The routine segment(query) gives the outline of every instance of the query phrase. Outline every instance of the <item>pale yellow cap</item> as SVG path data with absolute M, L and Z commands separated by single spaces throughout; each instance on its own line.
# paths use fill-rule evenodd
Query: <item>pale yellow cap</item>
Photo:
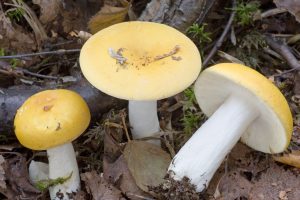
M 230 95 L 239 94 L 255 105 L 260 110 L 260 116 L 251 124 L 243 135 L 241 139 L 244 143 L 257 150 L 268 153 L 276 153 L 284 151 L 290 143 L 293 127 L 293 122 L 292 115 L 287 102 L 285 98 L 278 88 L 269 80 L 261 74 L 254 70 L 241 64 L 229 63 L 222 63 L 210 67 L 202 72 L 195 84 L 195 94 L 200 107 L 206 115 L 211 116 L 214 112 Z
M 44 150 L 72 141 L 82 134 L 89 124 L 91 118 L 89 109 L 83 98 L 78 94 L 72 91 L 63 89 L 57 89 L 55 90 L 48 90 L 40 92 L 28 98 L 18 110 L 15 117 L 14 122 L 15 134 L 22 145 L 28 148 L 36 150 Z
M 90 83 L 100 90 L 112 96 L 123 99 L 130 100 L 156 100 L 166 98 L 182 91 L 194 82 L 198 75 L 201 69 L 201 59 L 198 49 L 192 41 L 182 33 L 171 27 L 166 25 L 150 22 L 141 22 L 136 21 L 132 22 L 125 22 L 114 25 L 100 31 L 91 37 L 83 46 L 80 55 L 80 65 L 84 75 Z

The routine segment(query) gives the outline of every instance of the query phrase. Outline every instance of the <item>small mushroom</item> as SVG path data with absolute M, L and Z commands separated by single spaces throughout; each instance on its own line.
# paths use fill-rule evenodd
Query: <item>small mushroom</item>
M 267 79 L 262 75 L 250 68 L 239 64 L 228 63 L 224 64 L 218 64 L 209 68 L 202 73 L 195 84 L 195 92 L 196 98 L 200 107 L 205 114 L 210 117 L 194 134 L 178 152 L 169 167 L 169 171 L 173 178 L 180 181 L 186 175 L 196 187 L 199 192 L 203 190 L 208 184 L 225 157 L 231 150 L 241 137 L 242 142 L 254 149 L 266 153 L 279 153 L 285 150 L 289 144 L 291 138 L 293 125 L 292 116 L 287 101 L 278 89 Z
M 15 133 L 18 139 L 23 146 L 35 150 L 47 150 L 49 165 L 49 179 L 55 179 L 61 177 L 66 178 L 72 176 L 62 184 L 60 184 L 49 188 L 51 199 L 58 199 L 57 192 L 64 196 L 64 200 L 69 199 L 68 194 L 69 193 L 75 192 L 80 189 L 80 180 L 78 168 L 76 160 L 76 156 L 71 142 L 81 135 L 88 126 L 91 118 L 89 109 L 82 97 L 73 91 L 62 89 L 55 90 L 48 90 L 40 92 L 28 98 L 18 110 L 14 119 Z M 43 171 L 34 173 L 38 175 L 45 173 L 45 169 Z
M 166 25 L 150 22 L 135 21 L 120 23 L 109 27 L 100 31 L 91 37 L 83 46 L 80 55 L 80 64 L 82 72 L 89 82 L 94 86 L 105 93 L 118 98 L 129 100 L 129 119 L 131 127 L 131 132 L 134 139 L 140 138 L 149 137 L 160 131 L 160 128 L 157 113 L 157 100 L 169 97 L 182 91 L 194 82 L 200 72 L 201 66 L 201 58 L 198 50 L 194 43 L 187 37 L 183 34 L 175 29 Z

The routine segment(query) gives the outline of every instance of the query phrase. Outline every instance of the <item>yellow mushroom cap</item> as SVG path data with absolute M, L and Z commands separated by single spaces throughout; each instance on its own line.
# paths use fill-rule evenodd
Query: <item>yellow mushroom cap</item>
M 15 133 L 21 144 L 28 148 L 36 150 L 44 150 L 72 141 L 82 134 L 89 124 L 91 118 L 89 109 L 83 98 L 78 94 L 72 91 L 63 89 L 58 89 L 54 90 L 48 90 L 37 93 L 27 99 L 17 112 L 14 121 Z
M 114 25 L 100 31 L 91 37 L 83 46 L 80 55 L 80 63 L 81 69 L 84 75 L 90 83 L 100 90 L 112 96 L 123 99 L 130 100 L 156 100 L 168 97 L 180 92 L 192 84 L 199 74 L 201 67 L 201 59 L 198 49 L 192 41 L 182 33 L 173 28 L 166 25 L 150 22 L 143 22 L 135 21 L 133 22 L 125 22 Z
M 260 115 L 248 128 L 241 138 L 242 142 L 243 142 L 254 149 L 267 153 L 278 153 L 284 151 L 289 144 L 291 138 L 293 127 L 293 122 L 292 115 L 287 102 L 285 98 L 276 86 L 272 84 L 272 82 L 256 71 L 250 68 L 240 64 L 230 63 L 221 63 L 204 70 L 195 84 L 195 94 L 200 107 L 206 115 L 211 116 L 226 99 L 231 95 L 236 95 L 245 98 L 252 103 L 259 109 Z

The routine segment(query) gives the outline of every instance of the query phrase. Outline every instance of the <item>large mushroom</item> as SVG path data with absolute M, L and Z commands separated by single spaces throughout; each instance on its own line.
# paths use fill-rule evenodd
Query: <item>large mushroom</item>
M 278 153 L 284 151 L 289 144 L 291 137 L 293 124 L 292 117 L 288 104 L 281 92 L 267 79 L 262 75 L 250 68 L 239 64 L 227 63 L 225 64 L 218 64 L 209 68 L 202 73 L 195 84 L 195 95 L 200 107 L 205 114 L 210 117 L 194 134 L 180 150 L 176 155 L 169 167 L 169 170 L 174 179 L 179 180 L 186 176 L 196 185 L 197 191 L 202 191 L 207 185 L 225 157 L 239 140 L 256 150 L 266 153 Z
M 90 121 L 90 112 L 88 107 L 82 97 L 73 91 L 62 89 L 55 90 L 48 90 L 40 92 L 28 98 L 18 110 L 14 119 L 15 133 L 18 139 L 23 146 L 35 150 L 47 150 L 49 165 L 49 173 L 48 177 L 51 179 L 71 177 L 63 183 L 49 188 L 50 195 L 51 199 L 59 199 L 68 200 L 70 194 L 80 189 L 80 180 L 76 156 L 71 142 L 81 135 L 88 126 Z M 46 171 L 41 169 L 35 174 L 40 174 Z
M 80 55 L 80 65 L 84 75 L 90 83 L 100 90 L 112 96 L 123 99 L 129 100 L 129 118 L 132 134 L 134 139 L 153 136 L 155 133 L 159 132 L 160 128 L 157 113 L 157 100 L 169 97 L 182 91 L 194 82 L 200 72 L 201 66 L 201 60 L 199 52 L 196 46 L 190 39 L 180 32 L 173 28 L 166 25 L 150 22 L 135 22 L 125 22 L 114 25 L 100 31 L 91 37 L 83 46 Z

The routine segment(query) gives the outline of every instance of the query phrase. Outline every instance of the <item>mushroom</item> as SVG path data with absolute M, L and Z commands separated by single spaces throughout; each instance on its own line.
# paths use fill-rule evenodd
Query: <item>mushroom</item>
M 278 153 L 284 151 L 289 144 L 291 137 L 293 125 L 292 116 L 287 101 L 278 89 L 267 79 L 256 71 L 248 67 L 239 64 L 228 63 L 224 64 L 218 64 L 207 69 L 201 74 L 195 84 L 195 92 L 196 98 L 200 107 L 205 114 L 210 117 L 193 135 L 180 150 L 173 159 L 169 167 L 170 175 L 176 180 L 180 180 L 185 176 L 189 178 L 199 192 L 203 190 L 208 184 L 225 157 L 239 140 L 256 150 L 266 153 Z
M 91 118 L 89 109 L 82 97 L 73 91 L 62 89 L 57 89 L 55 90 L 48 90 L 37 93 L 27 99 L 24 103 L 18 110 L 14 119 L 15 133 L 18 139 L 23 146 L 35 150 L 47 150 L 49 165 L 49 179 L 55 179 L 61 177 L 71 177 L 63 183 L 49 188 L 51 199 L 58 199 L 57 194 L 65 197 L 61 198 L 65 200 L 69 199 L 68 193 L 73 193 L 80 189 L 80 180 L 78 168 L 76 160 L 76 156 L 71 142 L 81 135 L 88 126 Z
M 131 127 L 131 132 L 134 139 L 149 137 L 160 131 L 160 128 L 157 113 L 157 100 L 169 97 L 182 91 L 194 82 L 200 72 L 201 66 L 201 60 L 199 52 L 196 46 L 190 39 L 180 32 L 173 28 L 166 25 L 150 22 L 143 22 L 136 21 L 132 22 L 125 22 L 113 25 L 100 31 L 91 37 L 84 45 L 81 50 L 80 57 L 80 64 L 82 72 L 89 82 L 94 86 L 105 93 L 118 98 L 129 100 L 129 119 Z

